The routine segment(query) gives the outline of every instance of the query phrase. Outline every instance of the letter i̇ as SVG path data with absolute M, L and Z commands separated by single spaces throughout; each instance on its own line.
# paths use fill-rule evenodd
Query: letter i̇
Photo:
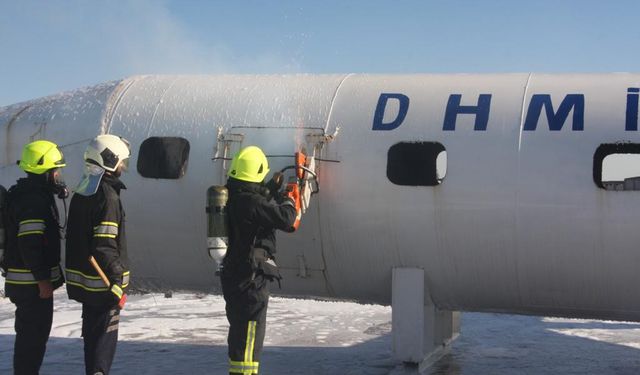
M 627 94 L 626 115 L 626 122 L 625 131 L 638 131 L 638 118 L 639 98 L 640 88 L 628 88 Z

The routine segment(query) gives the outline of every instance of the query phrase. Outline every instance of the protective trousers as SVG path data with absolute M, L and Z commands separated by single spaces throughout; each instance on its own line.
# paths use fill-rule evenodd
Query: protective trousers
M 226 314 L 230 325 L 228 337 L 229 374 L 238 374 L 249 375 L 258 374 L 260 355 L 263 345 L 265 334 L 267 309 L 269 296 L 268 282 L 261 276 L 257 276 L 246 288 L 236 288 L 223 285 L 224 296 L 226 303 Z
M 83 320 L 82 329 L 82 334 L 84 341 L 84 350 L 86 375 L 108 375 L 115 355 L 118 337 L 119 319 L 119 308 L 116 306 L 94 306 L 87 304 L 83 304 L 83 309 L 82 316 Z
M 37 295 L 32 298 L 16 300 L 12 298 L 12 302 L 16 303 L 15 322 L 15 328 L 16 334 L 14 348 L 14 355 L 13 362 L 15 375 L 38 375 L 44 356 L 52 324 L 53 310 L 53 298 L 41 299 Z

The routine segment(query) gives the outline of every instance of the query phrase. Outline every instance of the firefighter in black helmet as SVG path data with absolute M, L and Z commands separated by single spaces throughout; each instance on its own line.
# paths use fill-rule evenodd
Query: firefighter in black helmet
M 5 290 L 7 295 L 16 306 L 15 319 L 15 329 L 16 333 L 13 362 L 15 375 L 37 375 L 43 360 L 52 323 L 53 311 L 53 291 L 61 286 L 64 281 L 60 267 L 60 237 L 59 217 L 53 194 L 64 200 L 68 194 L 59 170 L 66 165 L 62 153 L 54 143 L 44 140 L 38 140 L 24 146 L 19 164 L 20 168 L 27 173 L 27 178 L 21 178 L 9 189 L 7 206 L 5 214 L 7 239 L 5 256 L 2 266 L 6 271 Z
M 298 214 L 295 200 L 297 196 L 279 196 L 278 191 L 282 182 L 282 175 L 278 172 L 267 185 L 261 184 L 269 171 L 267 159 L 262 150 L 254 146 L 243 148 L 233 159 L 228 174 L 227 188 L 229 192 L 227 207 L 229 230 L 229 244 L 227 253 L 223 261 L 221 280 L 226 306 L 226 314 L 230 325 L 228 337 L 229 374 L 258 374 L 260 354 L 264 340 L 267 308 L 269 296 L 268 282 L 281 279 L 274 258 L 275 250 L 275 229 L 291 231 Z
M 70 206 L 66 242 L 66 263 L 67 291 L 70 298 L 82 303 L 82 334 L 84 341 L 85 370 L 87 375 L 108 375 L 116 351 L 120 315 L 118 303 L 122 297 L 129 283 L 129 273 L 126 246 L 124 212 L 120 199 L 120 191 L 126 188 L 119 178 L 122 171 L 126 170 L 130 153 L 129 144 L 120 137 L 108 134 L 99 136 L 90 142 L 84 154 L 85 164 L 85 174 L 72 199 Z M 108 278 L 110 285 L 106 285 L 89 261 L 90 256 L 94 257 L 98 265 Z

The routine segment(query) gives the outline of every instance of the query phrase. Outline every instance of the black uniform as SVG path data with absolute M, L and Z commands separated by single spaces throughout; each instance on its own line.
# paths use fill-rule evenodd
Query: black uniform
M 229 241 L 228 252 L 224 259 L 221 279 L 226 306 L 226 314 L 230 325 L 228 337 L 229 370 L 230 374 L 258 374 L 259 359 L 265 335 L 266 315 L 269 296 L 268 282 L 280 278 L 274 261 L 275 247 L 275 229 L 290 230 L 296 218 L 296 210 L 292 201 L 287 199 L 278 204 L 269 201 L 276 190 L 274 186 L 266 187 L 260 184 L 245 182 L 230 178 L 227 184 L 229 192 L 229 201 L 227 205 L 227 212 L 229 223 Z
M 83 317 L 82 334 L 84 341 L 85 365 L 87 375 L 101 374 L 108 375 L 114 357 L 118 338 L 119 316 L 118 300 L 129 284 L 129 275 L 125 231 L 125 216 L 119 196 L 120 190 L 126 188 L 118 178 L 109 174 L 105 174 L 96 193 L 90 196 L 74 195 L 71 201 L 69 213 L 66 246 L 66 263 L 67 289 L 69 297 L 83 304 Z M 90 256 L 94 257 L 113 285 L 106 286 L 88 260 Z
M 5 283 L 6 294 L 16 306 L 15 323 L 16 338 L 14 348 L 14 374 L 38 374 L 44 356 L 52 322 L 53 310 L 53 298 L 43 299 L 39 297 L 38 281 L 50 280 L 55 290 L 64 283 L 59 264 L 60 260 L 60 236 L 58 212 L 51 189 L 39 176 L 17 180 L 17 184 L 9 189 L 6 216 L 6 226 L 7 242 L 3 268 L 7 271 Z

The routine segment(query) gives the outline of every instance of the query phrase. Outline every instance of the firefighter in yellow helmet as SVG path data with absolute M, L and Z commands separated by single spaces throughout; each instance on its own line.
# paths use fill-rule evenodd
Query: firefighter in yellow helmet
M 233 158 L 228 174 L 227 188 L 229 192 L 229 200 L 227 204 L 227 213 L 229 228 L 228 238 L 229 242 L 221 273 L 221 280 L 226 306 L 226 313 L 230 326 L 228 336 L 229 374 L 258 374 L 260 353 L 262 348 L 265 334 L 266 315 L 269 296 L 269 282 L 281 279 L 275 260 L 276 247 L 275 230 L 291 231 L 297 215 L 295 197 L 278 194 L 282 181 L 282 174 L 277 172 L 267 184 L 262 183 L 269 172 L 268 160 L 260 147 L 250 146 L 243 149 Z
M 53 314 L 53 291 L 61 286 L 64 281 L 60 266 L 60 220 L 54 196 L 63 199 L 67 197 L 68 193 L 60 172 L 66 164 L 62 153 L 54 143 L 44 140 L 38 140 L 24 146 L 18 165 L 27 175 L 10 188 L 7 195 L 7 204 L 4 214 L 6 234 L 6 253 L 1 266 L 6 271 L 5 288 L 6 294 L 16 306 L 15 319 L 15 329 L 16 333 L 13 362 L 14 374 L 38 374 L 44 355 L 51 327 Z

